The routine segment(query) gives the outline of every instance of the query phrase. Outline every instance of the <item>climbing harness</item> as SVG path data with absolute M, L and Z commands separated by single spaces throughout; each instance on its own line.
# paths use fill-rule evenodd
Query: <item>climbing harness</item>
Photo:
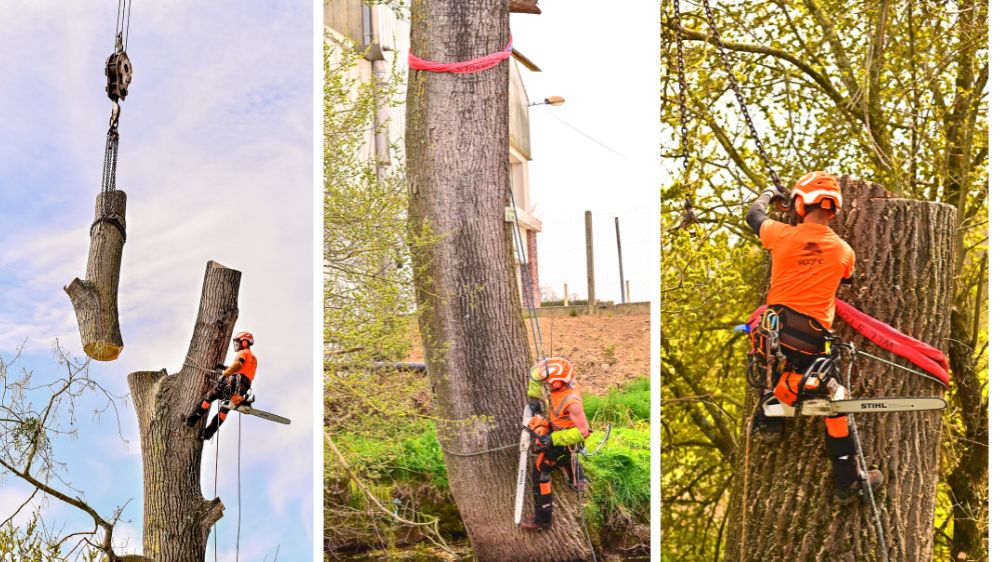
M 822 354 L 812 350 L 802 352 L 815 356 L 805 373 L 800 374 L 788 370 L 787 360 L 781 350 L 783 345 L 790 345 L 782 336 L 782 329 L 790 329 L 793 337 L 801 333 L 796 327 L 784 327 L 774 308 L 764 305 L 752 314 L 747 323 L 737 327 L 737 331 L 748 333 L 752 348 L 748 354 L 747 380 L 749 385 L 762 391 L 760 406 L 765 417 L 828 416 L 844 413 L 879 413 L 936 410 L 944 409 L 947 405 L 943 399 L 935 397 L 883 397 L 829 400 L 827 390 L 843 383 L 840 376 L 841 350 L 848 350 L 852 366 L 855 355 L 861 354 L 943 384 L 941 379 L 854 349 L 853 344 L 843 343 L 837 335 L 825 334 L 826 348 Z M 880 336 L 875 343 L 901 354 L 904 350 L 921 349 L 926 355 L 909 353 L 918 359 L 923 358 L 925 364 L 943 370 L 940 364 L 933 362 L 928 356 L 944 358 L 940 351 L 864 314 L 838 299 L 837 308 L 838 316 L 850 310 L 852 326 L 860 327 L 859 333 L 870 338 Z M 787 320 L 792 321 L 796 316 L 788 316 Z M 901 342 L 907 342 L 910 347 L 904 347 Z M 943 376 L 947 381 L 947 371 L 943 371 Z
M 451 63 L 436 62 L 423 59 L 410 52 L 408 58 L 409 68 L 416 70 L 422 70 L 439 73 L 447 73 L 462 74 L 479 72 L 493 67 L 510 57 L 513 51 L 512 34 L 507 44 L 503 50 L 478 58 L 466 61 Z
M 774 356 L 780 353 L 782 325 L 773 309 L 766 305 L 758 309 L 737 331 L 746 332 L 751 339 L 750 363 L 747 369 L 748 383 L 763 390 L 752 412 L 761 409 L 765 417 L 822 416 L 826 417 L 847 414 L 849 431 L 859 462 L 862 491 L 872 510 L 881 560 L 889 560 L 882 523 L 869 478 L 868 468 L 854 414 L 941 410 L 946 407 L 946 401 L 937 397 L 892 397 L 855 399 L 851 397 L 851 377 L 856 356 L 860 354 L 943 384 L 948 381 L 947 362 L 943 353 L 929 345 L 899 332 L 886 324 L 868 316 L 838 299 L 836 312 L 865 337 L 884 348 L 912 360 L 917 359 L 934 371 L 933 376 L 857 350 L 852 342 L 843 342 L 839 336 L 827 334 L 825 352 L 817 356 L 798 380 L 797 388 L 781 389 L 781 384 L 790 384 L 792 372 L 774 371 Z M 748 416 L 745 447 L 743 499 L 743 528 L 741 532 L 741 560 L 745 559 L 747 474 L 749 465 L 749 443 L 754 414 Z M 844 391 L 843 398 L 831 400 L 829 390 L 838 388 L 841 384 Z M 772 375 L 781 374 L 778 389 L 771 386 Z M 845 356 L 847 361 L 846 373 L 842 378 L 839 371 Z M 767 386 L 762 388 L 755 384 L 767 379 Z
M 947 356 L 941 351 L 928 344 L 901 332 L 883 322 L 864 313 L 840 299 L 836 299 L 836 314 L 862 336 L 885 350 L 908 360 L 921 370 L 916 370 L 886 359 L 858 350 L 853 351 L 857 354 L 925 378 L 946 387 L 950 380 Z M 760 347 L 755 332 L 765 332 L 769 326 L 767 312 L 769 306 L 763 305 L 752 313 L 746 323 L 735 327 L 736 331 L 747 333 L 751 336 L 751 353 L 747 376 L 748 381 L 757 382 L 761 380 L 762 372 L 758 370 L 760 359 L 754 360 L 752 354 L 759 353 Z M 757 384 L 750 384 L 755 387 L 762 388 Z

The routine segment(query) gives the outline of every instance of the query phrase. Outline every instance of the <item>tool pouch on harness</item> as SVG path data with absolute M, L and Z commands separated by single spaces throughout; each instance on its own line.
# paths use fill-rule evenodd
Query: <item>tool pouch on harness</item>
M 789 403 L 786 398 L 796 401 L 801 390 L 817 390 L 823 381 L 803 380 L 803 375 L 819 357 L 823 357 L 826 352 L 827 342 L 831 335 L 816 319 L 781 305 L 774 305 L 767 308 L 756 323 L 751 326 L 748 335 L 752 346 L 748 355 L 747 378 L 750 385 L 759 388 L 779 392 L 778 387 L 784 387 L 784 397 L 779 396 L 783 402 Z
M 538 439 L 538 437 L 550 434 L 550 428 L 548 420 L 543 416 L 536 414 L 529 420 L 528 427 L 533 435 L 531 451 L 534 455 L 542 452 L 547 448 L 543 446 Z

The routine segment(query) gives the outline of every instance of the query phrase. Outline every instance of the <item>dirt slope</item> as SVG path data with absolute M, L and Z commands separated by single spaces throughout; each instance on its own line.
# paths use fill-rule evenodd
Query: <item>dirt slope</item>
M 542 338 L 547 356 L 562 356 L 573 364 L 582 390 L 595 394 L 603 394 L 609 389 L 632 379 L 650 376 L 650 318 L 648 313 L 624 316 L 582 316 L 550 319 L 541 317 Z M 422 361 L 422 349 L 419 344 L 419 338 L 415 332 L 414 345 L 407 357 L 406 361 Z M 531 324 L 525 321 L 530 334 Z

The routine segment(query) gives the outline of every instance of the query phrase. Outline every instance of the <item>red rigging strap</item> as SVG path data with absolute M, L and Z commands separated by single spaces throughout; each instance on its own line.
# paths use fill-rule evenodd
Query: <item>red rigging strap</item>
M 466 61 L 453 63 L 443 63 L 425 60 L 409 52 L 408 63 L 411 69 L 435 72 L 445 72 L 459 74 L 479 72 L 494 67 L 511 56 L 513 49 L 511 36 L 506 47 L 501 51 L 478 58 Z
M 944 353 L 924 342 L 902 333 L 888 325 L 860 311 L 856 308 L 837 298 L 836 303 L 836 314 L 861 335 L 884 349 L 908 360 L 921 369 L 929 373 L 946 385 L 950 381 L 948 360 Z M 767 305 L 762 305 L 750 315 L 747 321 L 748 328 L 752 330 L 758 322 Z
M 950 379 L 949 374 L 949 365 L 945 354 L 939 350 L 923 342 L 902 333 L 888 325 L 863 313 L 840 299 L 837 299 L 836 306 L 837 315 L 863 336 L 884 349 L 907 359 L 917 366 L 931 374 L 947 386 Z

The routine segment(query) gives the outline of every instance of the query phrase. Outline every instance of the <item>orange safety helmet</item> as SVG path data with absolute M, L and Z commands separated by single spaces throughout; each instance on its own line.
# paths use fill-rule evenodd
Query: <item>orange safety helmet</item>
M 573 381 L 574 375 L 573 368 L 569 361 L 560 357 L 554 357 L 541 360 L 532 368 L 531 375 L 532 379 L 539 382 L 545 382 L 551 385 L 558 383 L 559 388 Z
M 235 351 L 239 352 L 242 348 L 241 342 L 246 341 L 248 347 L 254 345 L 254 339 L 252 333 L 244 331 L 239 333 L 233 338 L 234 348 Z
M 835 177 L 822 171 L 813 171 L 802 177 L 795 185 L 791 193 L 794 209 L 798 216 L 804 217 L 806 213 L 805 207 L 819 203 L 825 209 L 832 210 L 835 214 L 842 206 L 842 197 L 839 182 Z

